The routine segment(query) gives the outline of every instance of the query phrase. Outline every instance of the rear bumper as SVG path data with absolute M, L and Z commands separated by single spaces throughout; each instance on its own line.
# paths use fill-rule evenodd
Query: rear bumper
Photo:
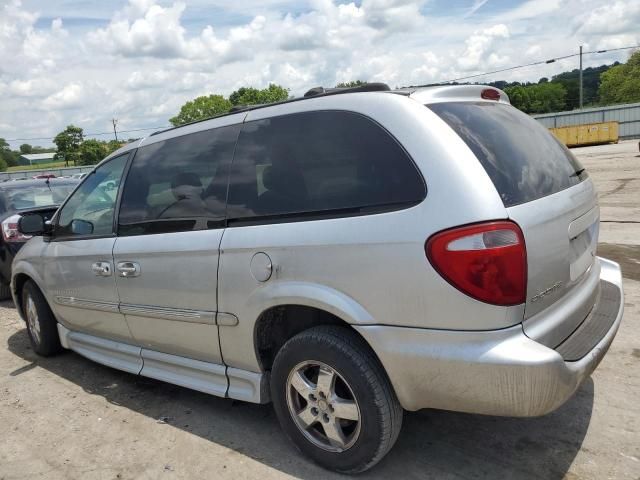
M 521 325 L 495 331 L 452 331 L 380 326 L 362 326 L 356 328 L 374 349 L 386 370 L 401 404 L 407 410 L 434 408 L 474 413 L 509 416 L 540 416 L 555 410 L 571 397 L 584 380 L 593 372 L 611 345 L 622 319 L 624 302 L 620 269 L 617 263 L 601 259 L 600 281 L 613 285 L 620 293 L 614 297 L 618 306 L 609 304 L 604 308 L 599 302 L 593 311 L 609 326 L 578 361 L 565 361 L 560 352 L 539 343 L 526 336 Z

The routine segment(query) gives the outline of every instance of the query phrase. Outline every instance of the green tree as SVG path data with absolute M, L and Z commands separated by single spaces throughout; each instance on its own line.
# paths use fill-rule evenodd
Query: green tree
M 368 82 L 360 80 L 354 80 L 356 81 L 341 82 L 336 85 L 336 88 L 348 88 L 362 86 L 367 84 Z
M 517 85 L 505 87 L 504 89 L 513 105 L 526 113 L 545 113 L 561 111 L 565 109 L 566 103 L 566 90 L 563 85 L 551 82 L 543 82 L 543 83 L 523 85 Z
M 232 105 L 246 105 L 267 104 L 287 100 L 289 96 L 289 90 L 277 84 L 271 84 L 266 88 L 261 90 L 251 87 L 242 87 L 235 91 L 228 97 Z
M 10 163 L 6 160 L 8 159 L 13 158 L 13 153 L 9 145 L 4 138 L 0 138 L 0 171 L 5 171 Z
M 32 153 L 33 149 L 33 147 L 29 144 L 25 144 L 27 143 L 20 145 L 19 149 L 21 154 L 28 154 Z
M 61 132 L 54 138 L 53 142 L 57 147 L 57 158 L 63 157 L 67 167 L 72 160 L 75 166 L 79 159 L 79 154 L 80 146 L 83 141 L 83 132 L 82 128 L 72 125 L 68 125 L 65 130 Z
M 210 95 L 208 96 L 201 96 L 187 102 L 181 107 L 180 112 L 169 120 L 173 126 L 177 126 L 196 121 L 201 120 L 229 112 L 232 105 L 230 101 L 220 95 Z
M 114 140 L 111 140 L 105 144 L 107 154 L 111 154 L 112 153 L 127 143 L 131 143 L 129 142 L 122 142 Z
M 527 88 L 521 85 L 516 85 L 509 87 L 504 87 L 504 91 L 509 97 L 511 104 L 515 107 L 519 109 L 524 112 L 530 112 L 530 101 L 529 94 Z
M 598 93 L 601 74 L 611 68 L 611 65 L 604 65 L 597 67 L 589 67 L 583 70 L 583 101 L 585 105 L 593 104 L 597 104 L 599 100 Z M 553 76 L 551 82 L 562 84 L 565 88 L 567 93 L 565 110 L 571 110 L 579 108 L 579 70 L 575 69 L 568 72 L 564 72 Z M 618 65 L 617 61 L 613 66 Z
M 613 67 L 601 74 L 601 82 L 599 90 L 600 103 L 607 104 L 640 102 L 640 50 L 632 53 L 627 63 L 618 65 Z
M 547 113 L 561 111 L 565 109 L 566 103 L 566 90 L 562 85 L 554 83 L 543 83 L 528 87 L 530 90 L 529 94 L 530 98 L 530 113 Z
M 100 141 L 93 139 L 89 139 L 83 141 L 79 148 L 79 165 L 93 165 L 98 163 L 107 156 L 109 152 L 106 142 Z

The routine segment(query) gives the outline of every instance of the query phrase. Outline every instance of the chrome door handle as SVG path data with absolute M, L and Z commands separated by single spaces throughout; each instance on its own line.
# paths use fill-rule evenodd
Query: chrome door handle
M 92 264 L 92 271 L 95 275 L 100 276 L 111 276 L 112 272 L 111 271 L 111 264 L 108 262 L 96 262 Z
M 140 275 L 140 266 L 138 263 L 125 261 L 126 262 L 118 262 L 117 265 L 118 275 L 122 277 L 135 277 Z

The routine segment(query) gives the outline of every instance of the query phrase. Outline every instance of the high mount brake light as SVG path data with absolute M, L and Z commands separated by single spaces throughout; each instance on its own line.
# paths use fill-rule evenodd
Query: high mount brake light
M 488 100 L 490 100 L 499 101 L 501 96 L 499 91 L 494 89 L 483 89 L 481 93 L 481 98 Z
M 474 225 L 455 228 L 438 233 L 429 238 L 425 246 L 426 253 L 430 262 L 443 278 L 460 291 L 476 299 L 487 303 L 506 306 L 524 303 L 526 298 L 527 270 L 526 248 L 523 235 L 517 224 L 507 221 L 495 221 Z

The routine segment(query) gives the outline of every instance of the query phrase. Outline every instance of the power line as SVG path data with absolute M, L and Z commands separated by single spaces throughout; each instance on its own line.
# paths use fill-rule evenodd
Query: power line
M 157 126 L 155 127 L 141 128 L 126 130 L 119 130 L 118 133 L 127 133 L 134 132 L 151 130 L 155 130 L 169 128 L 169 126 Z M 48 140 L 51 140 L 55 138 L 55 137 L 44 137 L 24 138 L 8 139 L 4 140 L 8 142 L 23 141 Z M 113 130 L 108 132 L 90 133 L 83 133 L 83 136 L 93 136 L 112 135 L 114 134 Z
M 447 83 L 459 81 L 499 73 L 540 65 L 554 63 L 557 61 L 569 58 L 580 56 L 580 53 L 576 53 L 545 60 L 542 60 L 526 64 L 509 67 L 503 69 L 471 75 L 443 81 L 436 83 Z M 586 55 L 603 53 L 640 48 L 639 44 L 634 46 L 630 46 L 611 49 L 588 51 L 590 52 L 583 52 L 582 55 Z

